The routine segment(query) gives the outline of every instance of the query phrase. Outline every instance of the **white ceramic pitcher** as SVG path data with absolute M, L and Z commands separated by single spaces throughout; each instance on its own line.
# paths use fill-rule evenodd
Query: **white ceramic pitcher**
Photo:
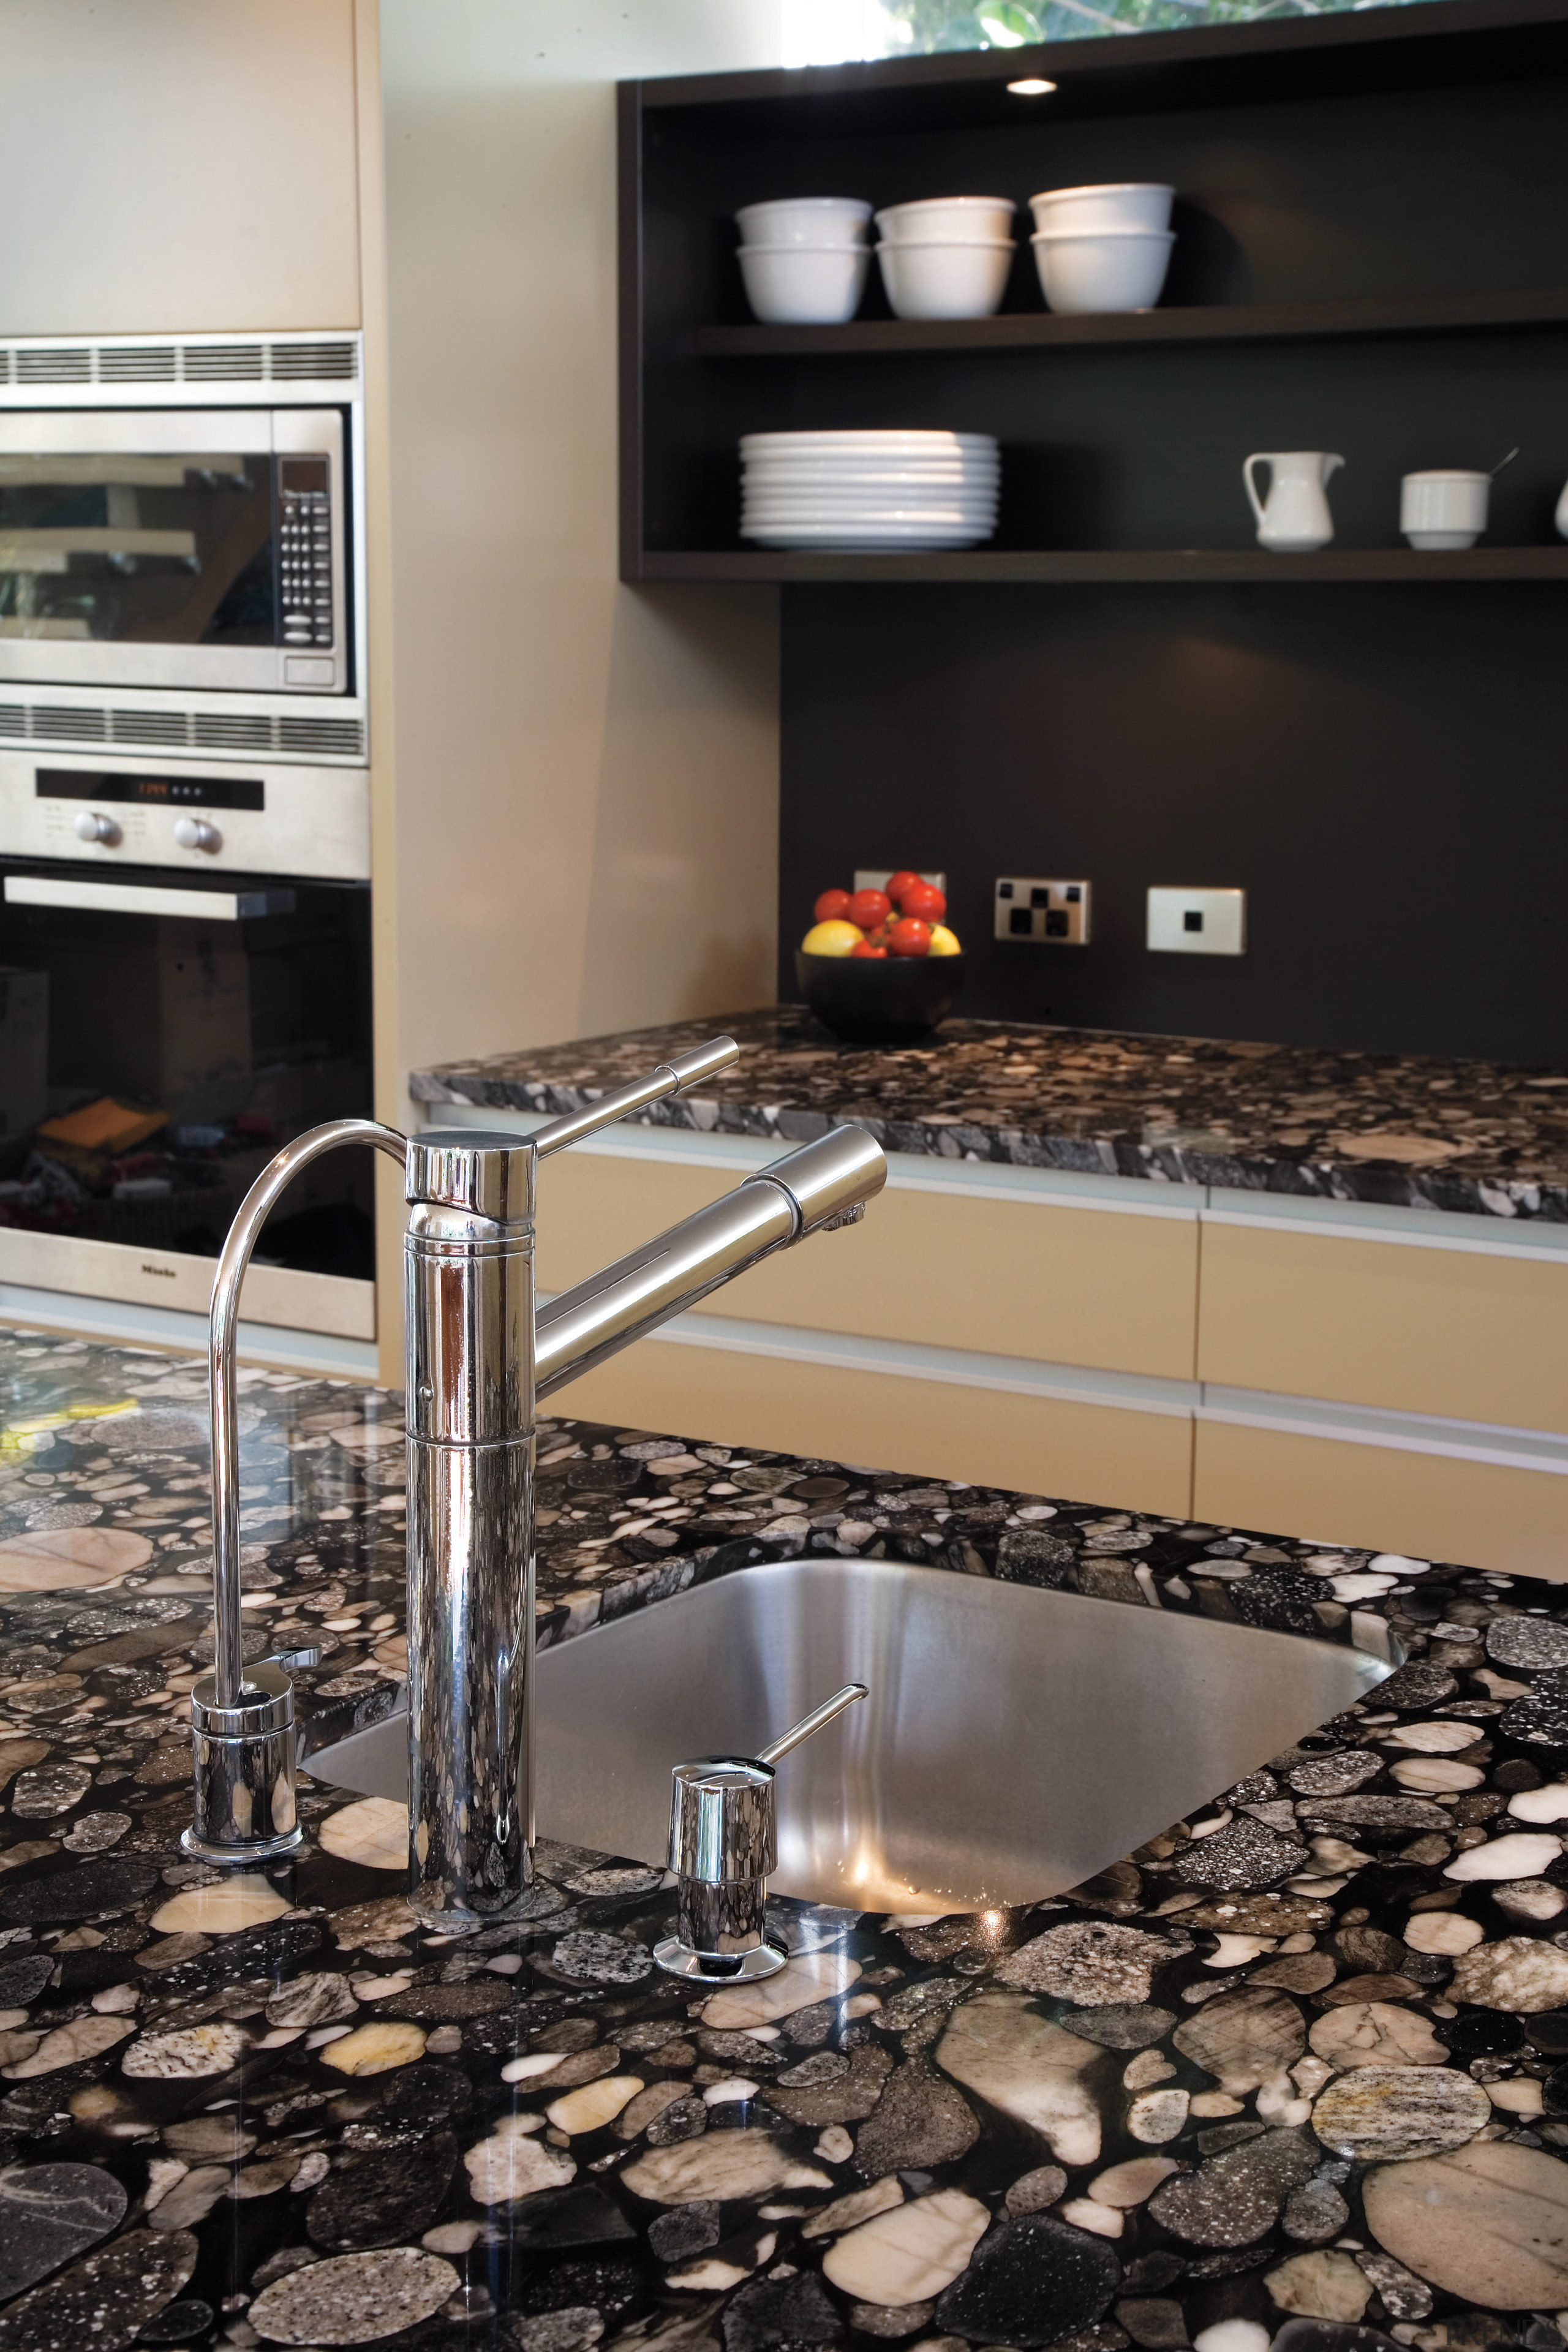
M 1317 451 L 1255 453 L 1245 461 L 1242 476 L 1257 521 L 1258 544 L 1274 552 L 1311 551 L 1327 544 L 1333 538 L 1333 525 L 1324 488 L 1331 475 L 1346 462 L 1342 456 Z M 1268 499 L 1260 502 L 1252 469 L 1265 463 L 1272 469 Z

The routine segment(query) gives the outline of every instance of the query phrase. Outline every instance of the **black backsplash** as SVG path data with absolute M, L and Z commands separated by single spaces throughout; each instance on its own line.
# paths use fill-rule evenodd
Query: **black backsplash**
M 1548 1064 L 1568 1062 L 1564 907 L 1568 886 L 1568 589 L 1509 583 L 1356 587 L 1306 583 L 1252 587 L 795 587 L 784 593 L 780 993 L 796 999 L 792 960 L 818 892 L 867 866 L 942 869 L 969 967 L 959 1009 L 969 1016 Z M 1144 894 L 1151 884 L 1238 886 L 1247 890 L 1248 951 L 1239 960 L 1148 953 Z M 1008 944 L 992 939 L 994 879 L 1004 873 L 1091 881 L 1093 940 L 1082 950 Z

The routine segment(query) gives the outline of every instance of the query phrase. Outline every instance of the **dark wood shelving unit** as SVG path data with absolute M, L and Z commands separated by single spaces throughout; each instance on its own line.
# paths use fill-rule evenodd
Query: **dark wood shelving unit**
M 779 992 L 795 993 L 789 948 L 826 877 L 889 859 L 943 867 L 968 964 L 963 1008 L 981 1018 L 1561 1062 L 1562 869 L 1568 852 L 1559 714 L 1568 556 L 1553 516 L 1568 469 L 1568 0 L 1424 0 L 1286 19 L 829 68 L 628 84 L 620 92 L 621 577 L 653 585 L 716 647 L 779 642 Z M 735 258 L 737 209 L 767 198 L 836 193 L 885 205 L 983 191 L 1017 206 L 1018 244 L 998 316 L 940 324 L 893 320 L 873 266 L 859 317 L 844 326 L 767 327 L 751 317 Z M 740 441 L 746 433 L 883 427 L 992 434 L 1002 450 L 996 539 L 966 551 L 771 551 L 742 542 Z M 1038 190 L 1123 180 L 1173 184 L 1176 241 L 1161 305 L 1145 314 L 1068 318 L 1046 310 L 1026 232 Z M 1248 453 L 1314 449 L 1343 457 L 1329 489 L 1336 539 L 1313 555 L 1260 550 L 1240 478 Z M 1493 485 L 1489 530 L 1473 550 L 1420 553 L 1399 538 L 1400 477 L 1415 469 L 1492 467 L 1516 443 L 1522 454 Z M 1146 951 L 1147 887 L 1197 878 L 1248 891 L 1247 953 L 1236 960 Z M 994 877 L 1021 872 L 1091 879 L 1094 932 L 1083 952 L 1037 952 L 994 937 Z M 1023 101 L 1006 85 L 1037 76 L 1056 92 Z
M 984 549 L 903 553 L 779 551 L 650 551 L 644 559 L 643 578 L 658 582 L 842 583 L 1094 585 L 1410 583 L 1469 583 L 1501 581 L 1568 583 L 1568 545 L 1419 552 L 1407 549 L 1327 549 L 1307 555 L 1275 555 L 1259 550 L 1049 551 Z
M 1568 0 L 1426 0 L 1331 16 L 812 69 L 624 84 L 620 92 L 622 576 L 627 580 L 1113 582 L 1560 582 L 1568 576 L 1551 516 L 1568 463 Z M 986 320 L 929 323 L 891 319 L 874 269 L 861 317 L 843 326 L 773 327 L 750 319 L 734 259 L 736 208 L 763 196 L 837 190 L 883 204 L 977 186 L 1026 202 L 1041 186 L 1152 177 L 1175 184 L 1177 242 L 1163 306 L 1130 315 L 1055 316 L 1045 310 L 1023 234 L 1001 313 Z M 739 541 L 739 439 L 747 431 L 916 425 L 994 433 L 1003 447 L 1000 545 L 960 555 L 771 554 Z M 1322 446 L 1347 456 L 1331 493 L 1341 545 L 1310 561 L 1204 545 L 1245 527 L 1239 464 L 1250 450 Z M 1490 464 L 1516 441 L 1526 453 L 1494 493 L 1490 543 L 1454 558 L 1393 547 L 1400 473 L 1430 466 Z M 1020 102 L 1006 85 L 1033 75 L 1057 84 L 1053 96 Z
M 777 358 L 885 356 L 1093 348 L 1339 341 L 1498 332 L 1568 325 L 1568 287 L 1515 292 L 1362 298 L 1335 302 L 1194 305 L 1121 314 L 1056 315 L 1041 310 L 1004 313 L 982 320 L 931 322 L 884 319 L 858 320 L 840 326 L 726 325 L 699 327 L 694 350 L 703 359 L 765 360 Z

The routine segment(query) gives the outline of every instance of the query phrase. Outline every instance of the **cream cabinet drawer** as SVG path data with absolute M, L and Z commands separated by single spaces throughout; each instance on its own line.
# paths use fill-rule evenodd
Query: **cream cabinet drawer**
M 1491 1253 L 1233 1224 L 1205 1216 L 1203 1228 L 1197 1373 L 1203 1381 L 1277 1393 L 1347 1402 L 1523 1429 L 1568 1431 L 1568 1253 L 1561 1265 Z
M 1195 1429 L 1193 1510 L 1196 1518 L 1212 1523 L 1300 1533 L 1320 1541 L 1398 1552 L 1415 1558 L 1447 1559 L 1508 1573 L 1568 1581 L 1568 1475 L 1200 1419 Z
M 1190 1510 L 1192 1423 L 1188 1418 L 887 1374 L 824 1362 L 804 1362 L 654 1336 L 588 1374 L 550 1401 L 549 1412 L 739 1446 L 764 1449 L 1184 1517 Z
M 862 1224 L 782 1255 L 703 1302 L 703 1313 L 1187 1381 L 1194 1376 L 1198 1245 L 1196 1219 L 1100 1211 L 1049 1198 L 983 1197 L 890 1187 L 870 1204 Z M 741 1181 L 738 1172 L 568 1151 L 541 1165 L 537 1270 L 542 1288 L 562 1290 Z

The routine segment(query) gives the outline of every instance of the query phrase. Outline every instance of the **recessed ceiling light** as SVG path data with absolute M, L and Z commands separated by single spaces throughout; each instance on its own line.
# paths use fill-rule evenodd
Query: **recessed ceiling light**
M 1053 93 L 1058 86 L 1051 80 L 1037 78 L 1030 78 L 1009 82 L 1006 86 L 1008 93 L 1022 96 L 1032 97 Z

